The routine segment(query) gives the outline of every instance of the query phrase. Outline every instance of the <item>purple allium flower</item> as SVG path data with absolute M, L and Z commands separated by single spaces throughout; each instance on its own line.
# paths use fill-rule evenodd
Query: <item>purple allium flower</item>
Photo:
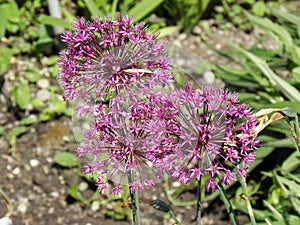
M 236 180 L 236 176 L 245 176 L 249 167 L 255 160 L 255 151 L 259 143 L 253 132 L 257 122 L 251 114 L 251 110 L 237 100 L 238 95 L 215 87 L 204 87 L 200 90 L 193 90 L 190 85 L 187 85 L 185 90 L 176 90 L 169 98 L 177 110 L 177 122 L 180 123 L 181 129 L 179 133 L 176 154 L 169 156 L 169 161 L 173 167 L 173 171 L 172 175 L 177 178 L 185 184 L 192 178 L 199 180 L 201 176 L 206 175 L 210 177 L 207 184 L 207 189 L 214 191 L 218 186 L 215 177 L 219 176 L 223 183 L 227 185 L 232 181 Z
M 171 62 L 167 54 L 167 43 L 155 41 L 158 35 L 148 31 L 143 23 L 133 24 L 133 19 L 127 16 L 119 15 L 117 21 L 113 21 L 108 15 L 105 19 L 96 18 L 88 22 L 81 18 L 76 21 L 74 27 L 76 31 L 69 31 L 64 34 L 62 39 L 67 45 L 67 49 L 60 53 L 61 59 L 59 63 L 61 68 L 60 79 L 61 84 L 64 90 L 64 97 L 67 99 L 79 98 L 92 105 L 93 103 L 106 100 L 122 89 L 127 88 L 129 84 L 134 84 L 141 88 L 146 86 L 149 88 L 171 82 L 172 75 L 169 71 L 171 67 Z
M 164 171 L 155 165 L 161 164 L 164 156 L 172 153 L 172 142 L 170 139 L 179 128 L 172 124 L 173 109 L 168 101 L 163 100 L 158 92 L 149 93 L 148 95 L 144 93 L 138 93 L 128 90 L 110 100 L 110 104 L 106 105 L 101 103 L 95 107 L 95 113 L 91 116 L 94 120 L 89 128 L 84 133 L 85 139 L 78 147 L 77 152 L 79 157 L 84 157 L 88 159 L 89 163 L 85 165 L 83 171 L 86 173 L 98 173 L 97 185 L 99 190 L 106 189 L 108 180 L 116 181 L 116 185 L 113 189 L 113 194 L 119 194 L 122 190 L 122 184 L 127 182 L 127 177 L 128 173 L 133 173 L 132 181 L 128 182 L 131 191 L 138 189 L 143 189 L 147 186 L 154 186 L 155 182 L 164 178 Z

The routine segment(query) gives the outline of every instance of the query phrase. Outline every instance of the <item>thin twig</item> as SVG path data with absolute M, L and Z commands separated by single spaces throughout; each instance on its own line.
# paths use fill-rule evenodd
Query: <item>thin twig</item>
M 8 211 L 5 216 L 5 217 L 9 217 L 11 216 L 13 211 L 13 207 L 9 198 L 1 188 L 0 189 L 0 196 L 1 194 L 4 198 L 6 202 L 6 204 Z

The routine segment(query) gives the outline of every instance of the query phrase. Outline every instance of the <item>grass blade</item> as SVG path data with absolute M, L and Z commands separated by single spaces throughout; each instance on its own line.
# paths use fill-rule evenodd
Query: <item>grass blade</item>
M 128 13 L 129 15 L 134 17 L 134 22 L 140 21 L 141 20 L 151 13 L 154 9 L 158 7 L 164 0 L 144 0 L 134 6 Z
M 294 24 L 296 25 L 300 24 L 300 17 L 297 16 L 289 13 L 287 12 L 283 12 L 280 10 L 274 8 L 268 5 L 267 7 L 273 15 L 280 19 L 281 19 Z
M 277 24 L 266 18 L 260 18 L 252 15 L 246 11 L 244 11 L 244 13 L 250 21 L 266 30 L 267 31 L 269 31 L 277 35 L 284 44 L 285 42 L 285 45 L 293 45 L 293 39 L 285 28 Z
M 103 13 L 101 12 L 96 4 L 93 0 L 84 0 L 85 3 L 89 11 L 93 17 L 100 16 L 100 17 L 104 17 Z
M 74 29 L 71 24 L 71 23 L 66 21 L 63 19 L 58 18 L 50 16 L 43 15 L 38 17 L 38 21 L 44 24 L 54 26 L 52 25 L 59 26 L 60 26 L 67 29 L 72 30 Z
M 257 57 L 253 54 L 244 50 L 238 46 L 234 46 L 241 52 L 259 68 L 262 72 L 270 81 L 272 85 L 277 88 L 289 99 L 293 101 L 300 102 L 300 92 L 293 86 L 288 83 L 283 79 L 275 74 L 270 68 L 266 62 Z

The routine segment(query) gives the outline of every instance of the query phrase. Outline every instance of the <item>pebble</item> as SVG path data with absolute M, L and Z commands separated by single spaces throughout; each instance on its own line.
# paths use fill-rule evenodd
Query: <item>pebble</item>
M 41 62 L 41 63 L 43 66 L 47 65 L 48 59 L 47 57 L 42 57 Z
M 215 45 L 215 48 L 219 50 L 222 48 L 222 44 L 219 43 Z
M 39 160 L 35 159 L 30 159 L 30 161 L 29 162 L 31 167 L 36 167 L 40 164 Z
M 13 174 L 9 173 L 6 174 L 6 175 L 8 179 L 12 180 L 16 178 L 15 177 Z
M 15 175 L 21 174 L 20 173 L 20 168 L 19 167 L 15 167 L 17 168 L 13 169 L 12 173 Z
M 50 207 L 48 211 L 48 214 L 53 214 L 55 210 L 54 211 L 54 207 Z
M 94 212 L 99 210 L 100 209 L 100 205 L 99 201 L 93 201 L 91 205 L 91 210 L 94 211 Z
M 59 192 L 58 191 L 54 191 L 50 193 L 50 196 L 54 198 L 60 197 L 59 196 Z
M 203 77 L 208 84 L 213 84 L 215 81 L 215 75 L 210 71 L 206 71 L 203 75 Z
M 33 110 L 33 105 L 30 103 L 29 102 L 26 106 L 26 110 L 30 111 Z
M 7 165 L 6 167 L 7 171 L 12 171 L 12 166 L 8 164 Z
M 41 79 L 37 82 L 37 86 L 43 89 L 46 89 L 49 85 L 49 80 L 47 79 Z
M 195 26 L 192 31 L 194 34 L 200 35 L 202 33 L 202 29 L 198 26 Z
M 82 192 L 88 189 L 88 184 L 85 182 L 80 182 L 79 186 L 79 190 Z
M 175 188 L 177 188 L 181 186 L 182 184 L 180 182 L 176 181 L 172 183 L 171 186 Z
M 43 171 L 46 175 L 49 174 L 50 171 L 49 170 L 48 166 L 44 165 L 42 168 Z
M 42 90 L 37 91 L 37 98 L 38 98 L 43 101 L 46 101 L 50 99 L 50 93 L 49 91 L 45 89 L 40 89 Z
M 17 210 L 23 214 L 25 214 L 27 212 L 29 204 L 28 205 L 28 201 L 24 201 L 22 202 L 18 205 Z
M 53 158 L 49 157 L 48 158 L 47 156 L 46 161 L 51 164 L 52 163 L 54 162 Z
M 187 34 L 186 33 L 182 33 L 178 36 L 178 40 L 185 40 L 187 38 Z
M 66 182 L 63 176 L 59 176 L 58 178 L 60 182 L 60 184 L 64 185 Z
M 4 217 L 0 219 L 0 225 L 13 225 L 12 220 L 10 218 Z

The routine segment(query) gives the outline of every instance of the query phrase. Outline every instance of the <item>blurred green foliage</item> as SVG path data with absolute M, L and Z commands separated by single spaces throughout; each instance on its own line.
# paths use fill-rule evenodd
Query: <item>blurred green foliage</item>
M 192 31 L 194 26 L 200 24 L 208 26 L 204 19 L 215 19 L 221 28 L 223 23 L 250 32 L 254 26 L 259 26 L 266 34 L 261 38 L 265 40 L 272 39 L 276 47 L 271 49 L 263 46 L 255 46 L 250 49 L 232 44 L 228 50 L 224 51 L 213 49 L 221 56 L 227 59 L 229 63 L 223 65 L 210 62 L 216 76 L 226 82 L 228 87 L 239 91 L 240 100 L 252 106 L 255 111 L 264 108 L 278 108 L 291 107 L 296 113 L 300 114 L 300 17 L 288 11 L 293 12 L 294 8 L 288 5 L 289 1 L 235 0 L 224 0 L 220 1 L 210 0 L 201 1 L 193 0 L 142 0 L 138 1 L 130 0 L 72 0 L 61 1 L 62 20 L 49 15 L 46 1 L 38 0 L 19 1 L 15 0 L 1 0 L 0 5 L 0 39 L 0 75 L 7 73 L 12 66 L 12 58 L 16 56 L 20 60 L 34 58 L 36 64 L 26 66 L 25 73 L 17 74 L 12 82 L 14 86 L 10 94 L 13 105 L 23 112 L 23 116 L 13 128 L 7 133 L 5 127 L 0 126 L 0 136 L 5 136 L 9 141 L 11 153 L 15 151 L 17 137 L 29 131 L 34 124 L 51 120 L 58 116 L 64 115 L 71 117 L 72 111 L 69 105 L 59 97 L 61 93 L 56 80 L 59 69 L 57 64 L 58 58 L 58 47 L 51 26 L 55 25 L 63 27 L 68 30 L 72 28 L 71 23 L 78 15 L 89 19 L 93 16 L 103 16 L 107 14 L 114 16 L 119 12 L 133 16 L 136 21 L 145 21 L 151 29 L 162 32 L 162 36 L 167 36 L 176 30 L 181 30 L 188 33 Z M 254 180 L 250 175 L 249 186 L 249 192 L 252 197 L 252 203 L 255 208 L 254 212 L 259 224 L 266 224 L 265 218 L 273 225 L 280 224 L 299 224 L 300 209 L 300 161 L 299 152 L 291 150 L 300 142 L 298 134 L 291 135 L 291 129 L 296 133 L 295 117 L 289 120 L 276 122 L 265 130 L 261 136 L 262 146 L 257 153 L 257 161 L 254 168 L 264 164 L 268 157 L 272 156 L 276 150 L 289 151 L 290 155 L 278 165 L 267 171 L 253 171 L 261 174 L 261 178 Z M 108 198 L 97 202 L 99 198 L 97 190 L 90 198 L 84 198 L 80 191 L 78 182 L 74 182 L 68 190 L 70 196 L 87 205 L 97 204 L 103 206 L 108 203 L 113 205 L 112 209 L 107 209 L 107 215 L 116 219 L 125 219 L 128 212 L 119 206 L 120 200 L 128 198 L 128 192 L 115 200 Z M 61 166 L 68 168 L 73 167 L 79 168 L 80 164 L 74 155 L 66 152 L 55 155 L 55 162 Z M 165 184 L 169 200 L 175 205 L 182 206 L 195 204 L 195 201 L 189 202 L 182 202 L 175 200 L 188 189 L 195 187 L 195 182 L 181 187 L 170 195 L 168 184 Z M 49 99 L 45 101 L 31 94 L 41 79 L 47 79 L 51 81 L 45 89 L 50 93 Z M 238 189 L 233 197 L 235 209 L 246 213 L 246 208 L 239 198 L 242 190 Z M 216 198 L 219 194 L 215 193 L 204 197 L 208 201 Z M 78 172 L 78 177 L 86 179 L 90 182 L 94 182 L 93 178 L 87 177 Z M 286 5 L 287 11 L 279 10 Z M 35 113 L 38 117 L 27 116 Z M 254 200 L 259 197 L 259 201 Z
M 262 18 L 260 13 L 252 14 L 245 10 L 242 10 L 248 21 L 254 26 L 259 26 L 265 33 L 264 39 L 272 38 L 275 44 L 271 50 L 265 45 L 257 46 L 247 49 L 232 43 L 227 51 L 214 50 L 227 59 L 231 66 L 226 65 L 214 64 L 213 66 L 216 76 L 224 80 L 233 89 L 241 89 L 245 90 L 240 94 L 240 99 L 250 105 L 256 110 L 267 108 L 278 108 L 291 107 L 296 113 L 300 114 L 300 94 L 299 90 L 300 86 L 298 74 L 299 66 L 300 47 L 299 38 L 299 17 L 287 12 L 280 11 L 271 4 L 266 4 L 265 7 L 267 17 Z M 274 165 L 274 168 L 267 172 L 260 171 L 264 176 L 257 182 L 250 180 L 249 187 L 253 196 L 260 199 L 259 201 L 252 201 L 253 205 L 258 208 L 254 212 L 259 224 L 267 224 L 266 218 L 270 224 L 300 224 L 299 206 L 300 186 L 299 179 L 300 165 L 299 150 L 292 151 L 288 151 L 293 153 L 279 165 Z M 263 165 L 268 157 L 272 157 L 273 151 L 280 148 L 282 152 L 288 149 L 298 149 L 300 137 L 299 132 L 298 117 L 291 118 L 295 113 L 287 113 L 286 122 L 282 121 L 277 122 L 267 128 L 261 136 L 262 146 L 257 153 L 258 157 L 257 163 L 261 163 Z M 246 212 L 246 208 L 240 202 L 241 189 L 236 192 L 236 198 L 234 202 L 236 209 Z M 266 190 L 262 185 L 267 180 L 272 186 Z M 269 152 L 261 158 L 259 156 L 261 152 Z M 296 135 L 291 135 L 296 132 L 299 134 Z

